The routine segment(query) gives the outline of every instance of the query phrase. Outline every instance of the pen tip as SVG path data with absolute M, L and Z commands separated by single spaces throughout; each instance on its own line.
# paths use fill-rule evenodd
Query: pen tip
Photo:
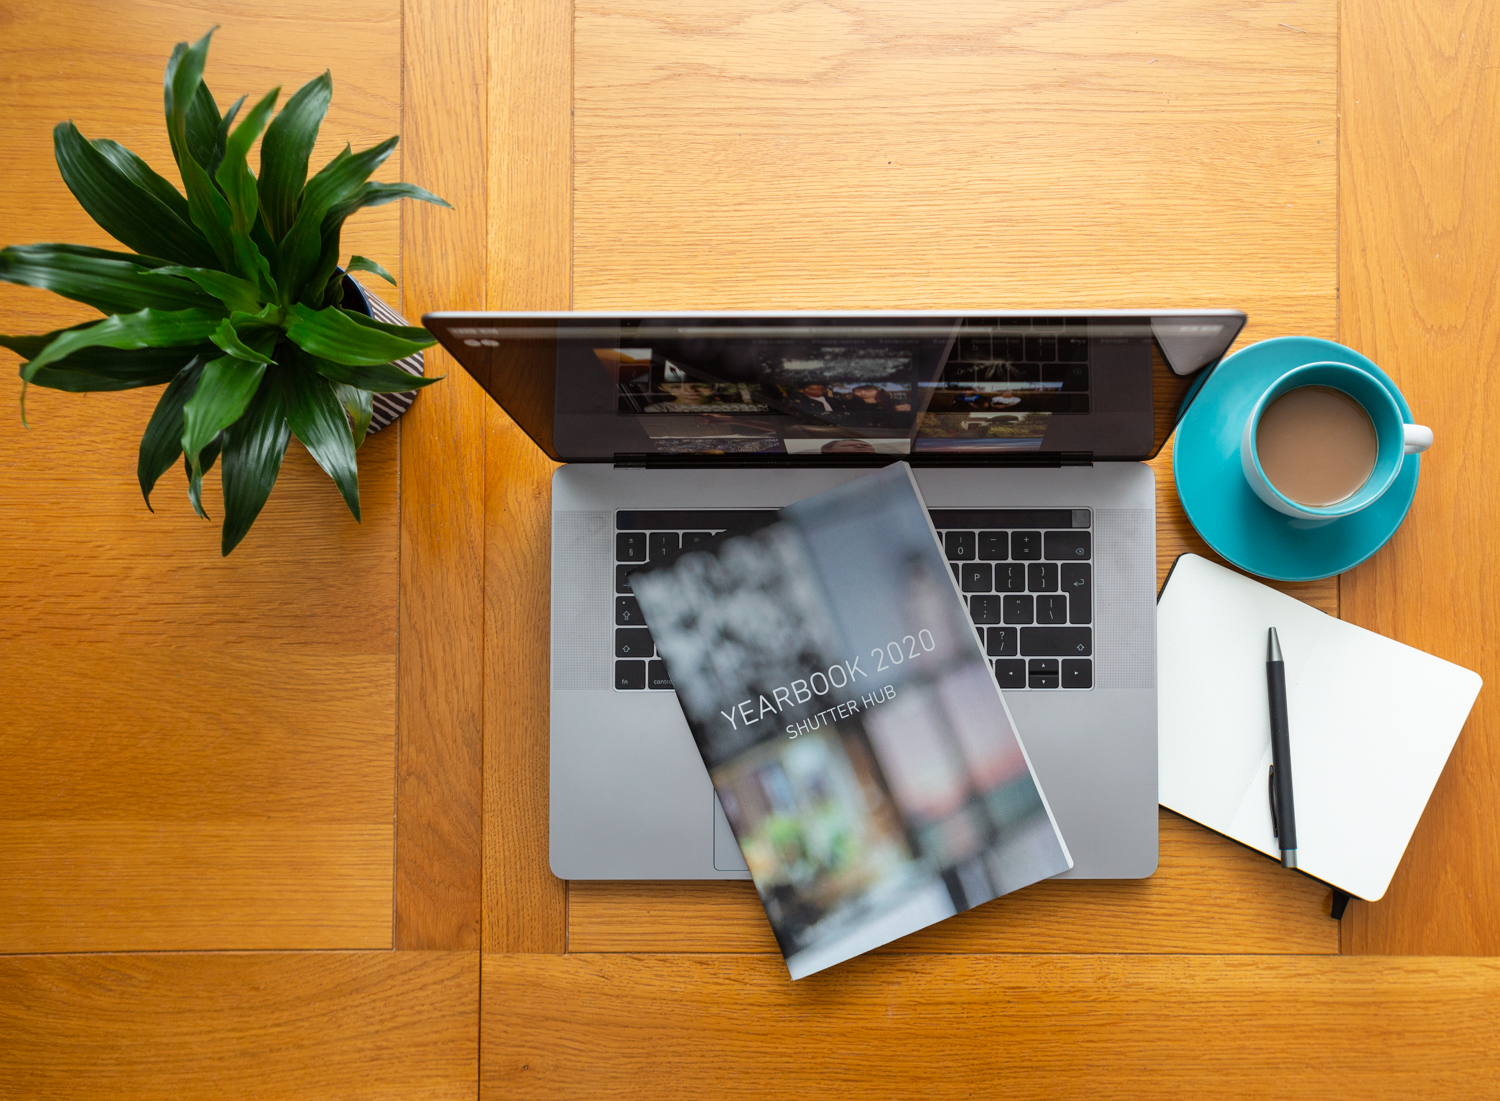
M 1283 661 L 1283 658 L 1276 629 L 1273 627 L 1268 630 L 1268 651 L 1267 662 L 1278 662 Z

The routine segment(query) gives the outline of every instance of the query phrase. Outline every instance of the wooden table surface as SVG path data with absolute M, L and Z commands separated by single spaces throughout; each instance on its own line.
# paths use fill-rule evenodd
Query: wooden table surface
M 295 443 L 265 514 L 229 560 L 166 477 L 148 513 L 133 480 L 135 447 L 156 393 L 73 395 L 32 389 L 29 430 L 0 418 L 0 1097 L 484 1097 L 1051 1096 L 1492 1095 L 1500 1078 L 1499 965 L 1500 869 L 1500 704 L 1483 692 L 1386 897 L 1330 920 L 1328 889 L 1164 811 L 1159 873 L 1144 882 L 1046 882 L 793 985 L 747 883 L 560 883 L 546 867 L 549 463 L 452 361 L 435 351 L 430 366 L 449 376 L 360 452 L 365 523 L 351 521 L 331 485 Z M 332 70 L 336 96 L 315 157 L 403 134 L 383 173 L 441 193 L 456 209 L 386 206 L 354 218 L 345 245 L 399 272 L 402 312 L 463 308 L 1240 306 L 1252 319 L 1240 343 L 1296 332 L 1341 340 L 1383 364 L 1436 435 L 1410 518 L 1385 550 L 1338 580 L 1286 588 L 1315 605 L 1493 677 L 1500 588 L 1488 556 L 1500 513 L 1492 414 L 1500 414 L 1500 1 L 1292 0 L 1237 6 L 1206 0 L 925 0 L 366 0 L 0 2 L 0 245 L 55 239 L 108 245 L 56 176 L 49 133 L 61 118 L 169 164 L 158 81 L 172 44 L 221 23 L 206 73 L 221 103 Z M 36 332 L 90 315 L 42 292 L 1 288 L 0 331 Z M 1160 567 L 1200 544 L 1176 503 L 1168 451 L 1158 458 Z

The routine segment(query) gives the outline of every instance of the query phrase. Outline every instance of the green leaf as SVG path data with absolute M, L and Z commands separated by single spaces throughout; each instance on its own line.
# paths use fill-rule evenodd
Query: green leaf
M 171 381 L 159 400 L 140 442 L 137 475 L 147 507 L 151 510 L 150 495 L 157 481 L 173 464 L 181 453 L 181 443 L 183 432 L 183 406 L 195 391 L 205 360 L 199 356 L 193 358 Z
M 266 365 L 274 362 L 267 354 L 245 344 L 229 318 L 225 318 L 211 338 L 213 343 L 229 355 L 245 361 Z M 274 335 L 268 342 L 262 338 L 262 343 L 274 344 Z
M 67 298 L 87 304 L 105 314 L 126 313 L 145 308 L 164 310 L 214 307 L 217 303 L 193 284 L 178 279 L 150 277 L 150 270 L 121 254 L 57 244 L 40 244 L 0 249 L 0 281 L 46 289 Z
M 221 553 L 226 556 L 241 542 L 261 510 L 275 483 L 290 434 L 285 412 L 284 377 L 292 368 L 278 365 L 266 369 L 267 376 L 245 414 L 225 432 L 221 462 L 225 515 L 221 538 Z
M 410 184 L 366 183 L 359 188 L 348 201 L 336 206 L 325 216 L 322 229 L 322 248 L 316 265 L 301 300 L 314 307 L 336 305 L 341 301 L 341 292 L 335 272 L 340 251 L 340 237 L 344 221 L 361 207 L 381 205 L 403 198 L 412 198 L 435 203 L 447 207 L 447 203 L 424 189 Z
M 147 163 L 128 149 L 110 139 L 93 139 L 90 143 L 108 162 L 127 178 L 162 202 L 186 224 L 190 219 L 187 201 L 175 186 L 155 172 Z
M 299 303 L 289 307 L 286 329 L 288 338 L 312 355 L 348 365 L 374 366 L 411 355 L 436 343 L 424 330 L 418 330 L 426 339 L 417 339 L 387 331 L 393 327 L 379 328 L 357 322 L 351 313 L 335 307 L 315 310 Z
M 341 308 L 340 312 L 358 325 L 385 333 L 398 338 L 422 344 L 424 348 L 433 345 L 436 341 L 425 327 L 397 325 L 378 320 L 367 314 L 353 310 Z
M 220 433 L 243 415 L 261 383 L 266 370 L 266 364 L 249 362 L 226 354 L 206 363 L 194 395 L 184 404 L 184 423 L 182 449 L 192 471 L 201 475 L 200 452 Z
M 280 91 L 279 87 L 274 89 L 255 105 L 229 138 L 215 177 L 227 201 L 237 248 L 247 255 L 254 253 L 255 272 L 265 297 L 274 297 L 275 286 L 270 268 L 251 239 L 251 232 L 259 213 L 259 202 L 255 177 L 249 170 L 246 158 L 250 147 L 265 125 Z
M 349 421 L 329 382 L 311 370 L 299 369 L 285 375 L 287 396 L 286 415 L 289 426 L 318 464 L 334 481 L 355 519 L 361 519 L 355 445 Z
M 389 363 L 374 365 L 348 365 L 310 355 L 307 361 L 317 372 L 331 381 L 374 393 L 402 393 L 422 388 L 440 380 L 443 376 L 432 377 L 414 376 Z
M 326 71 L 296 92 L 268 127 L 260 149 L 261 173 L 257 184 L 262 211 L 270 239 L 279 242 L 292 227 L 307 176 L 307 166 L 322 121 L 331 101 L 331 74 Z
M 452 210 L 451 204 L 432 193 L 416 185 L 407 183 L 367 183 L 357 194 L 354 206 L 345 215 L 363 207 L 376 206 L 407 198 L 426 202 Z
M 118 168 L 82 136 L 72 122 L 63 122 L 54 129 L 55 156 L 65 183 L 92 219 L 109 234 L 136 252 L 193 266 L 208 266 L 216 263 L 214 251 L 205 238 L 152 191 L 140 185 Z
M 201 501 L 202 478 L 212 467 L 222 448 L 223 437 L 221 433 L 200 451 L 200 468 L 196 470 L 184 457 L 184 465 L 189 484 L 188 495 L 195 512 L 202 519 L 209 519 Z
M 157 385 L 170 382 L 176 373 L 173 367 L 160 368 L 152 372 L 131 376 L 110 377 L 85 372 L 43 367 L 28 380 L 30 384 L 72 393 L 118 391 Z
M 320 298 L 325 284 L 312 281 L 323 253 L 323 225 L 329 212 L 349 202 L 372 173 L 390 154 L 399 139 L 394 137 L 356 155 L 346 151 L 327 165 L 307 183 L 292 227 L 281 243 L 281 266 L 279 284 L 284 301 L 291 302 L 310 289 Z
M 99 347 L 121 349 L 159 348 L 198 345 L 210 339 L 222 318 L 222 312 L 197 309 L 174 311 L 158 311 L 146 309 L 134 313 L 109 317 L 82 328 L 62 331 L 22 369 L 22 377 L 29 380 L 38 369 L 55 363 L 83 349 Z
M 203 148 L 200 130 L 207 104 L 199 104 L 196 112 L 191 112 L 200 86 L 212 35 L 218 29 L 215 25 L 202 39 L 191 45 L 183 41 L 176 44 L 164 72 L 164 104 L 169 138 L 174 157 L 180 168 L 197 153 L 201 159 L 194 162 L 201 165 L 211 158 L 213 139 L 209 138 L 207 152 Z M 198 149 L 194 150 L 188 141 L 188 120 L 190 113 L 195 114 L 195 136 Z M 215 132 L 220 121 L 216 107 L 212 117 Z
M 221 120 L 201 76 L 213 30 L 190 48 L 180 44 L 167 65 L 165 98 L 169 131 L 187 195 L 191 219 L 214 250 L 221 267 L 252 282 L 271 281 L 269 266 L 250 238 L 249 225 L 238 226 L 228 201 L 209 178 L 208 170 L 218 164 L 222 151 L 215 146 Z
M 83 348 L 38 370 L 42 371 L 92 374 L 103 378 L 136 379 L 164 371 L 175 372 L 204 347 L 172 347 L 123 350 L 100 346 Z M 18 337 L 0 336 L 0 346 L 6 347 L 28 360 L 33 359 L 61 335 L 90 327 L 99 322 L 87 322 L 78 326 L 39 335 Z M 210 344 L 206 350 L 214 351 Z
M 373 411 L 373 394 L 369 391 L 345 384 L 330 381 L 334 393 L 349 418 L 355 448 L 362 446 L 367 434 Z
M 210 175 L 214 172 L 224 152 L 223 121 L 214 99 L 206 83 L 200 77 L 188 107 L 186 129 L 188 148 L 195 161 L 204 167 Z M 204 53 L 206 62 L 207 47 L 205 43 Z
M 225 113 L 220 121 L 216 139 L 217 149 L 222 150 L 227 149 L 228 139 L 236 117 L 247 97 L 243 94 Z M 215 164 L 210 171 L 216 174 L 219 166 Z
M 362 256 L 355 255 L 351 257 L 345 269 L 348 272 L 363 271 L 375 274 L 394 286 L 398 284 L 395 278 L 378 263 Z
M 254 313 L 260 310 L 263 304 L 258 288 L 250 282 L 217 270 L 170 265 L 154 270 L 151 275 L 171 276 L 190 280 L 212 297 L 217 299 L 231 310 Z

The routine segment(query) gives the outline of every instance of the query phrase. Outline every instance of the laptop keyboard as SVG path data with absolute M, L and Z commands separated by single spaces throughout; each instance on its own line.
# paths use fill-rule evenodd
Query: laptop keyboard
M 1093 688 L 1093 572 L 1091 514 L 1089 509 L 933 509 L 931 516 L 999 685 L 1006 690 L 1085 690 Z M 628 575 L 633 570 L 728 529 L 775 516 L 775 510 L 621 510 L 616 513 L 614 623 L 614 688 L 624 691 L 671 691 L 673 687 L 630 590 Z

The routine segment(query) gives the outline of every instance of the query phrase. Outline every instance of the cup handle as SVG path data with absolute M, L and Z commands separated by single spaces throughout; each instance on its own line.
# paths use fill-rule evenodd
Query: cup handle
M 1432 430 L 1425 426 L 1414 424 L 1404 424 L 1404 454 L 1409 455 L 1423 452 L 1430 448 L 1434 438 Z

